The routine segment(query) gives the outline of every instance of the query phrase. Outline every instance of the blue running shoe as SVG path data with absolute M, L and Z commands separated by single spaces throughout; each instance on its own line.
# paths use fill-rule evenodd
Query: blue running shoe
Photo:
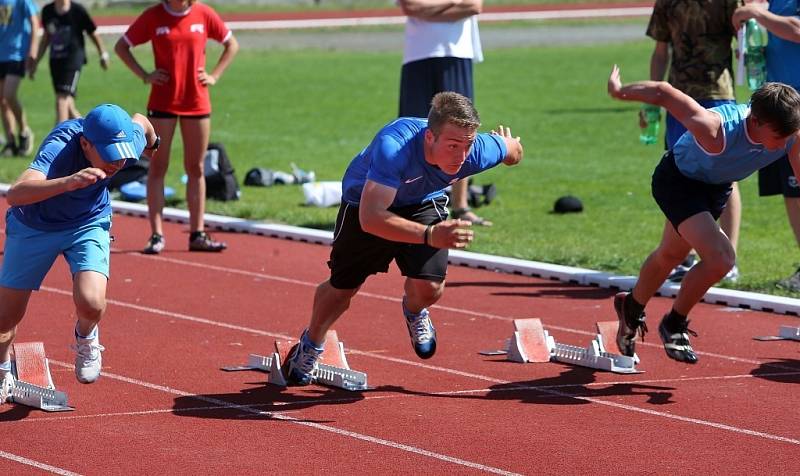
M 322 355 L 323 349 L 315 346 L 308 336 L 307 328 L 303 333 L 298 344 L 295 345 L 290 352 L 285 366 L 284 373 L 289 383 L 295 385 L 303 386 L 311 384 L 314 379 L 314 372 L 317 366 L 317 362 Z
M 436 334 L 435 329 L 430 319 L 428 310 L 424 308 L 417 314 L 411 313 L 406 307 L 404 297 L 403 302 L 403 312 L 405 316 L 408 329 L 415 352 L 420 358 L 425 359 L 431 358 L 434 354 L 436 350 Z

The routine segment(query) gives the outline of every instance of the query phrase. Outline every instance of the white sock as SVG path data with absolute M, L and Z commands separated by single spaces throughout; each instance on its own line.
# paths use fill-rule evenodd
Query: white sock
M 97 338 L 98 334 L 98 327 L 96 324 L 88 336 L 84 336 L 79 333 L 77 324 L 76 322 L 75 333 L 76 338 L 85 339 L 93 339 Z

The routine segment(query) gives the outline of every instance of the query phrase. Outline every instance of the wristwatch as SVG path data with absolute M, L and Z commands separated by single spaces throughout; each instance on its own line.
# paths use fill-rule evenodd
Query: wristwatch
M 159 148 L 160 142 L 160 136 L 157 135 L 152 145 L 148 146 L 145 146 L 145 149 L 148 150 L 155 150 Z

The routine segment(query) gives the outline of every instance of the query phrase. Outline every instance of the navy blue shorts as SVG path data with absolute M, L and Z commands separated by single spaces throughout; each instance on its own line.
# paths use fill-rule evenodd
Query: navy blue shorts
M 72 96 L 76 96 L 78 82 L 80 77 L 80 68 L 76 69 L 63 63 L 50 61 L 50 68 L 51 76 L 53 87 L 55 92 Z
M 711 184 L 688 178 L 677 168 L 672 151 L 667 151 L 654 171 L 652 178 L 652 194 L 663 213 L 677 231 L 680 224 L 694 215 L 705 212 L 710 213 L 715 220 L 719 219 L 726 205 L 732 190 L 732 183 L 716 184 Z
M 440 92 L 449 91 L 456 92 L 474 101 L 473 70 L 472 58 L 438 57 L 409 62 L 402 66 L 401 75 L 399 110 L 399 117 L 427 117 L 433 96 Z
M 800 197 L 800 187 L 794 173 L 787 156 L 783 156 L 782 158 L 763 168 L 758 171 L 758 176 L 759 196 L 783 195 L 785 197 L 796 198 Z
M 0 62 L 0 79 L 4 79 L 6 76 L 11 75 L 22 77 L 24 77 L 26 72 L 25 69 L 25 61 L 8 61 L 6 62 Z
M 355 289 L 362 285 L 369 275 L 388 272 L 390 263 L 395 260 L 403 275 L 412 278 L 441 282 L 445 280 L 448 258 L 448 249 L 440 249 L 421 244 L 415 244 L 391 241 L 363 231 L 360 224 L 358 207 L 343 202 L 339 209 L 334 232 L 334 239 L 328 265 L 331 270 L 330 285 L 337 289 Z M 447 218 L 446 197 L 441 198 L 418 205 L 388 209 L 400 216 L 415 222 L 425 224 L 436 224 Z

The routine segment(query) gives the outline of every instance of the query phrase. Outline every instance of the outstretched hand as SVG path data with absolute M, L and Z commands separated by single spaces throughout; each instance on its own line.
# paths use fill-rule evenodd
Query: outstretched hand
M 67 184 L 68 191 L 72 191 L 85 188 L 107 177 L 106 173 L 101 169 L 93 167 L 88 167 L 77 172 L 68 177 Z
M 518 136 L 512 136 L 510 128 L 502 125 L 499 125 L 497 128 L 491 131 L 491 134 L 498 135 L 508 139 L 512 139 L 521 142 L 521 138 Z
M 466 247 L 473 239 L 473 231 L 468 228 L 472 225 L 471 221 L 456 219 L 454 220 L 447 220 L 434 225 L 431 231 L 431 236 L 430 245 L 436 248 L 450 248 L 461 249 Z
M 615 64 L 613 67 L 609 77 L 607 85 L 608 93 L 611 97 L 615 98 L 619 98 L 620 93 L 622 86 L 620 72 L 619 67 Z

